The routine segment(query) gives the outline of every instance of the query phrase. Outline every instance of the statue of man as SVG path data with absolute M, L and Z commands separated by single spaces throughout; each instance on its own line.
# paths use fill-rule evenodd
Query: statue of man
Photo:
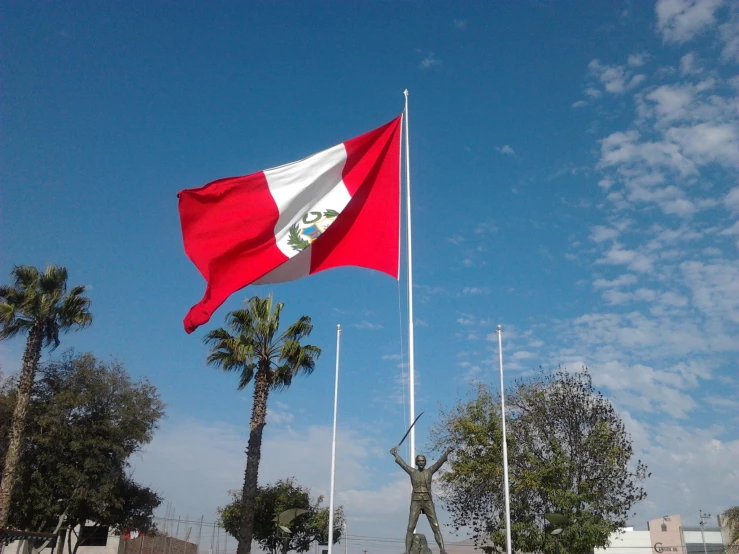
M 440 554 L 446 554 L 444 543 L 440 530 L 431 493 L 432 476 L 444 463 L 452 449 L 448 448 L 433 465 L 426 469 L 426 458 L 422 455 L 417 455 L 415 460 L 418 470 L 408 466 L 398 453 L 398 446 L 392 448 L 390 452 L 394 457 L 396 462 L 410 476 L 412 487 L 411 505 L 405 542 L 405 554 L 410 554 L 413 543 L 414 531 L 421 512 L 425 514 L 432 529 L 436 541 L 440 549 Z

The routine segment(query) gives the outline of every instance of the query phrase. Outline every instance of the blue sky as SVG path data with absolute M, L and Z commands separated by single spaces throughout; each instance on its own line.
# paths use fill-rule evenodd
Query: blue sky
M 236 379 L 205 366 L 204 329 L 188 337 L 180 320 L 203 293 L 203 280 L 183 253 L 175 193 L 221 177 L 244 174 L 296 160 L 372 129 L 402 112 L 404 88 L 410 89 L 417 373 L 420 448 L 440 408 L 450 407 L 475 381 L 496 382 L 494 325 L 503 324 L 508 382 L 538 366 L 587 367 L 626 420 L 639 456 L 650 465 L 649 498 L 638 506 L 634 524 L 672 512 L 696 523 L 699 507 L 713 513 L 737 502 L 739 442 L 736 389 L 739 342 L 739 75 L 739 9 L 729 0 L 660 0 L 656 2 L 499 2 L 5 3 L 1 8 L 1 99 L 0 274 L 7 276 L 14 264 L 65 264 L 72 283 L 89 285 L 96 322 L 89 330 L 65 337 L 62 345 L 120 359 L 134 376 L 146 376 L 160 389 L 169 413 L 153 443 L 136 463 L 136 476 L 159 490 L 179 514 L 213 519 L 228 490 L 240 487 L 251 402 L 249 391 L 236 392 Z M 251 294 L 273 293 L 285 306 L 286 321 L 308 313 L 316 325 L 311 341 L 325 350 L 315 374 L 271 398 L 261 477 L 264 482 L 291 475 L 318 492 L 328 492 L 335 326 L 343 325 L 337 499 L 349 513 L 349 534 L 402 538 L 407 507 L 407 479 L 387 453 L 408 425 L 403 380 L 407 346 L 403 328 L 405 286 L 383 275 L 347 267 L 296 282 L 241 291 L 217 312 L 209 329 Z M 0 363 L 5 374 L 18 370 L 23 341 L 0 343 Z M 350 550 L 397 551 L 395 545 L 356 542 Z

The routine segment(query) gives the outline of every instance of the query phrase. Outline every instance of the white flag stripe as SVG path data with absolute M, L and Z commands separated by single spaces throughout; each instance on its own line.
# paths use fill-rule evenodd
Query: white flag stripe
M 289 259 L 301 252 L 291 244 L 290 231 L 296 224 L 301 229 L 309 228 L 320 235 L 334 220 L 323 215 L 328 209 L 340 213 L 347 205 L 351 197 L 342 179 L 342 175 L 347 157 L 346 149 L 343 143 L 298 161 L 264 171 L 267 182 L 280 214 L 275 227 L 275 235 L 278 247 Z

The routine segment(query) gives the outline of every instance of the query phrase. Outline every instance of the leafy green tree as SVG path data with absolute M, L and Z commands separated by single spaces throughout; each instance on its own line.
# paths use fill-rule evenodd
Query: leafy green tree
M 610 401 L 593 388 L 591 375 L 585 369 L 577 374 L 565 371 L 539 372 L 531 378 L 516 381 L 514 388 L 506 392 L 511 524 L 512 543 L 517 551 L 553 554 L 560 545 L 565 552 L 583 554 L 607 545 L 609 534 L 626 524 L 634 505 L 647 496 L 640 483 L 649 476 L 646 466 L 633 458 L 632 441 Z M 457 530 L 468 527 L 477 545 L 502 551 L 505 547 L 505 523 L 501 424 L 499 397 L 484 386 L 479 386 L 475 397 L 444 413 L 431 433 L 434 449 L 456 446 L 448 472 L 441 476 L 442 497 Z M 550 535 L 554 528 L 543 516 L 548 513 L 561 514 L 567 522 L 557 537 Z
M 291 550 L 299 553 L 308 552 L 314 542 L 328 543 L 329 507 L 321 507 L 323 496 L 311 501 L 310 489 L 296 484 L 293 477 L 257 488 L 256 507 L 254 526 L 254 538 L 263 549 L 271 554 L 285 554 Z M 238 536 L 242 509 L 241 496 L 238 491 L 231 491 L 232 502 L 223 508 L 219 508 L 221 523 L 226 531 L 234 537 Z M 293 519 L 287 526 L 290 532 L 288 533 L 278 527 L 276 519 L 282 512 L 295 508 L 306 511 Z M 341 539 L 344 519 L 343 508 L 334 509 L 334 544 Z
M 27 335 L 11 428 L 0 489 L 0 528 L 6 527 L 13 488 L 16 480 L 21 446 L 23 439 L 28 407 L 43 346 L 58 347 L 60 333 L 85 328 L 91 324 L 90 301 L 84 294 L 87 288 L 78 285 L 67 292 L 68 273 L 65 268 L 51 265 L 43 272 L 32 266 L 15 266 L 11 273 L 13 285 L 0 285 L 0 341 L 22 334 Z
M 239 373 L 239 390 L 244 389 L 253 379 L 254 383 L 253 402 L 242 496 L 242 513 L 237 537 L 238 543 L 237 554 L 246 554 L 250 552 L 253 535 L 260 458 L 263 431 L 266 423 L 267 403 L 270 391 L 287 389 L 297 374 L 312 374 L 321 351 L 317 346 L 301 345 L 301 340 L 309 336 L 313 328 L 310 317 L 302 316 L 281 333 L 279 332 L 282 303 L 273 304 L 272 296 L 264 299 L 255 296 L 246 301 L 245 308 L 231 312 L 226 317 L 226 328 L 219 328 L 208 333 L 203 341 L 211 347 L 208 363 L 225 371 Z
M 53 531 L 62 513 L 66 512 L 66 526 L 71 529 L 88 521 L 119 530 L 125 527 L 148 529 L 152 524 L 153 511 L 162 501 L 156 492 L 135 482 L 130 473 L 129 459 L 151 440 L 164 411 L 164 406 L 154 386 L 145 380 L 134 382 L 119 362 L 102 362 L 90 354 L 75 355 L 69 351 L 59 359 L 41 365 L 38 378 L 29 406 L 29 419 L 26 436 L 22 446 L 16 490 L 13 496 L 9 523 L 16 528 L 39 531 Z M 19 398 L 17 383 L 10 382 L 0 394 L 0 412 L 9 413 Z M 74 553 L 84 542 L 67 542 L 70 554 Z M 9 437 L 3 436 L 0 446 L 7 444 Z

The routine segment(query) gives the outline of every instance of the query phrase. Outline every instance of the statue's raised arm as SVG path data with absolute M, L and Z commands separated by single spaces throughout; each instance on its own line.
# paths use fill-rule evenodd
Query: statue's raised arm
M 441 456 L 429 469 L 432 474 L 436 472 L 447 460 L 449 455 L 454 449 L 450 447 L 445 450 Z
M 390 449 L 390 453 L 394 456 L 396 462 L 404 471 L 410 475 L 413 470 L 402 458 L 398 453 L 398 445 Z

